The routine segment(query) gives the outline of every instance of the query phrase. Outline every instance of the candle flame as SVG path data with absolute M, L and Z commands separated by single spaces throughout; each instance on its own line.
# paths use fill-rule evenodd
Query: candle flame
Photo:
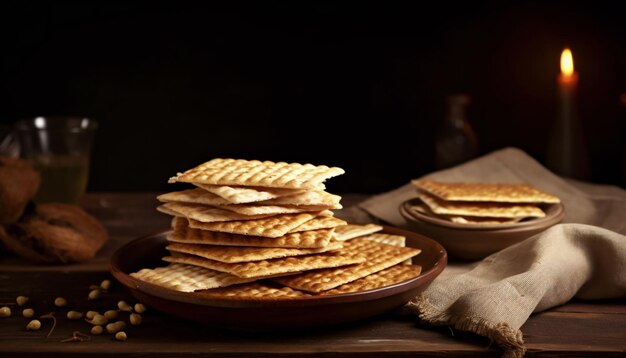
M 569 48 L 565 48 L 562 53 L 561 56 L 560 61 L 561 71 L 563 75 L 570 76 L 574 73 L 574 66 L 572 54 L 570 49 Z

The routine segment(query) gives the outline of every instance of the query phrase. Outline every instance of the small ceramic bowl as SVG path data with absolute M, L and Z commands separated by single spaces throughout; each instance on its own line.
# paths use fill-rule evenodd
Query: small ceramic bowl
M 456 223 L 429 215 L 415 208 L 423 204 L 419 198 L 413 198 L 401 204 L 399 210 L 403 217 L 407 219 L 412 229 L 437 241 L 445 247 L 450 257 L 458 259 L 471 261 L 478 260 L 537 234 L 562 221 L 565 214 L 563 204 L 549 204 L 542 207 L 546 215 L 545 217 L 521 221 L 516 223 L 500 224 L 466 224 Z

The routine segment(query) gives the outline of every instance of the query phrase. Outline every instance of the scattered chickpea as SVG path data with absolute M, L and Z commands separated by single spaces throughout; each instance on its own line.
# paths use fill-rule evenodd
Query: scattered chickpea
M 96 325 L 92 327 L 90 331 L 92 335 L 99 335 L 103 333 L 103 327 L 100 325 Z
M 116 333 L 126 328 L 126 323 L 122 321 L 118 321 L 114 323 L 107 324 L 106 327 L 107 332 L 112 334 L 115 333 Z
M 124 331 L 120 331 L 115 334 L 115 339 L 119 341 L 126 341 L 127 339 L 127 335 Z
M 105 318 L 107 318 L 109 320 L 116 319 L 118 316 L 118 311 L 114 310 L 109 310 L 104 313 Z
M 0 317 L 10 317 L 11 315 L 11 309 L 9 307 L 5 306 L 4 306 L 0 308 Z
M 100 285 L 100 288 L 106 291 L 108 291 L 111 285 L 111 281 L 109 280 L 103 280 Z
M 136 313 L 131 313 L 129 319 L 131 325 L 140 325 L 142 322 L 142 316 Z
M 32 320 L 27 324 L 26 329 L 29 330 L 39 330 L 41 327 L 41 322 L 38 320 Z
M 146 310 L 146 309 L 145 305 L 141 303 L 138 303 L 134 305 L 134 311 L 141 314 L 142 312 L 143 314 Z
M 71 320 L 75 320 L 80 319 L 84 316 L 83 315 L 81 312 L 71 310 L 73 311 L 67 311 L 67 318 Z
M 34 315 L 34 309 L 30 308 L 29 308 L 22 310 L 23 317 L 28 318 L 32 318 Z
M 63 307 L 67 305 L 67 300 L 65 298 L 61 297 L 57 297 L 54 301 L 54 305 L 58 307 Z
M 103 325 L 107 323 L 108 321 L 105 316 L 104 316 L 100 314 L 96 314 L 91 320 L 87 321 L 89 323 L 93 325 Z
M 91 320 L 99 313 L 91 310 L 87 312 L 85 316 L 87 319 Z
M 122 300 L 123 301 L 119 301 L 117 305 L 120 310 L 123 311 L 130 312 L 132 311 L 132 307 L 126 302 Z
M 29 298 L 30 297 L 22 296 L 18 296 L 16 299 L 16 303 L 20 306 L 22 306 L 26 304 L 28 302 Z
M 96 289 L 92 290 L 91 290 L 88 295 L 88 300 L 94 300 L 100 297 L 100 290 Z
M 111 334 L 116 333 L 121 330 L 120 329 L 115 323 L 110 323 L 106 325 L 106 331 Z

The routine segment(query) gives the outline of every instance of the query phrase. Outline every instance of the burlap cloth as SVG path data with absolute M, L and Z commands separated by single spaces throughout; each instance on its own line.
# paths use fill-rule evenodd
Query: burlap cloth
M 533 312 L 539 312 L 564 303 L 572 298 L 591 299 L 626 297 L 626 196 L 626 191 L 616 187 L 593 185 L 564 179 L 552 173 L 522 151 L 512 148 L 507 148 L 450 169 L 430 174 L 424 178 L 449 181 L 525 182 L 560 197 L 567 213 L 563 222 L 531 238 L 492 255 L 477 263 L 463 265 L 452 262 L 428 288 L 404 307 L 406 311 L 417 314 L 422 321 L 434 325 L 446 325 L 461 330 L 473 332 L 491 339 L 503 348 L 505 357 L 522 357 L 525 351 L 521 327 Z M 370 214 L 395 226 L 406 227 L 406 220 L 398 213 L 398 206 L 404 201 L 416 196 L 414 187 L 408 184 L 393 191 L 374 197 L 358 205 Z

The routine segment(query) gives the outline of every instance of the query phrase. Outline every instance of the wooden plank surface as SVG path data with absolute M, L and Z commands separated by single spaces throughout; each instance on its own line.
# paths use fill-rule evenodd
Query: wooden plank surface
M 50 338 L 45 338 L 50 324 L 46 321 L 41 331 L 27 332 L 24 328 L 28 320 L 20 315 L 19 310 L 13 305 L 13 317 L 0 319 L 0 357 L 29 356 L 49 356 L 52 352 L 65 355 L 100 356 L 108 355 L 173 357 L 182 355 L 241 356 L 267 356 L 318 355 L 333 356 L 354 355 L 375 357 L 380 355 L 411 356 L 415 355 L 434 356 L 448 355 L 453 356 L 477 355 L 484 356 L 500 356 L 501 352 L 486 339 L 463 332 L 453 331 L 446 327 L 429 327 L 420 325 L 416 317 L 402 317 L 392 313 L 361 322 L 321 329 L 273 333 L 233 332 L 214 329 L 191 322 L 181 320 L 153 311 L 147 311 L 142 326 L 126 328 L 129 338 L 126 342 L 115 342 L 110 335 L 94 336 L 88 342 L 60 343 L 75 330 L 86 333 L 90 326 L 83 321 L 70 321 L 64 317 L 66 310 L 54 307 L 52 302 L 59 294 L 68 299 L 71 308 L 81 311 L 92 309 L 102 311 L 113 308 L 120 298 L 134 303 L 133 298 L 118 285 L 95 301 L 87 301 L 89 286 L 111 276 L 107 272 L 108 257 L 116 248 L 134 238 L 166 229 L 170 218 L 155 211 L 155 193 L 103 193 L 88 195 L 83 205 L 107 226 L 111 239 L 95 260 L 85 264 L 53 266 L 32 265 L 17 259 L 2 257 L 0 263 L 0 303 L 14 302 L 16 296 L 22 294 L 30 296 L 38 315 L 54 309 L 59 318 L 57 327 Z M 579 356 L 623 356 L 626 351 L 626 307 L 624 300 L 595 302 L 576 301 L 534 316 L 522 327 L 529 351 L 527 356 L 552 356 L 557 354 Z M 359 201 L 363 196 L 347 196 L 343 206 Z

